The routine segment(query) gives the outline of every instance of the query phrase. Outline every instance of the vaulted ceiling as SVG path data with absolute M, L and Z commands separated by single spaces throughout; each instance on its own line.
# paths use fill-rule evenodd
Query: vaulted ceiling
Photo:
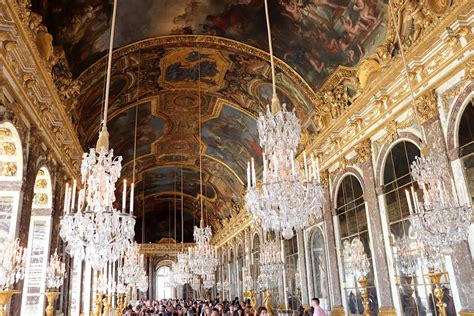
M 137 195 L 140 201 L 135 214 L 140 218 L 144 212 L 149 222 L 165 227 L 170 202 L 180 195 L 180 178 L 183 174 L 186 218 L 199 218 L 199 144 L 202 140 L 203 193 L 209 222 L 218 230 L 222 220 L 243 207 L 245 172 L 248 159 L 261 156 L 255 119 L 272 97 L 263 0 L 119 0 L 111 85 L 111 103 L 109 109 L 109 129 L 112 147 L 117 155 L 124 156 L 122 175 L 131 179 L 133 162 L 133 133 L 136 114 L 138 118 L 137 175 Z M 385 0 L 276 0 L 269 2 L 275 53 L 277 57 L 277 83 L 280 100 L 295 110 L 304 127 L 303 142 L 317 129 L 313 118 L 320 111 L 310 101 L 320 85 L 340 65 L 355 66 L 382 41 L 386 34 Z M 32 8 L 42 15 L 57 47 L 62 47 L 73 76 L 82 83 L 77 107 L 70 112 L 85 150 L 95 143 L 103 105 L 106 61 L 110 28 L 111 0 L 35 0 Z M 202 120 L 202 139 L 199 138 L 199 120 Z M 144 228 L 148 237 L 150 228 Z

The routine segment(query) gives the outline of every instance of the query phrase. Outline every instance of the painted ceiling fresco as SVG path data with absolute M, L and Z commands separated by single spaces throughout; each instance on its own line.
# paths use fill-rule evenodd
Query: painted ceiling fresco
M 339 65 L 354 66 L 377 45 L 385 37 L 386 27 L 384 17 L 386 10 L 386 0 L 275 0 L 269 2 L 275 54 L 299 73 L 315 89 Z M 118 0 L 117 27 L 115 46 L 120 47 L 143 39 L 160 36 L 184 34 L 209 35 L 229 38 L 264 50 L 268 48 L 262 0 L 161 0 Z M 35 0 L 33 9 L 42 14 L 49 31 L 53 34 L 56 43 L 63 46 L 74 74 L 78 75 L 105 54 L 108 48 L 111 7 L 109 0 L 61 0 L 55 1 Z
M 182 168 L 185 180 L 184 201 L 188 222 L 199 217 L 199 155 L 202 154 L 204 201 L 210 224 L 216 229 L 221 228 L 223 221 L 243 208 L 247 161 L 254 156 L 260 173 L 261 154 L 255 120 L 271 100 L 271 70 L 266 51 L 268 47 L 262 0 L 119 0 L 116 38 L 112 69 L 109 111 L 110 144 L 115 154 L 123 157 L 122 177 L 131 181 L 133 173 L 133 134 L 136 113 L 138 118 L 136 173 L 136 214 L 139 218 L 144 214 L 151 224 L 144 228 L 137 226 L 138 230 L 145 230 L 148 242 L 167 237 L 169 203 L 179 191 L 175 189 L 175 178 Z M 276 57 L 276 81 L 279 100 L 295 111 L 302 124 L 304 140 L 321 127 L 316 118 L 323 110 L 314 106 L 315 90 L 339 65 L 354 66 L 385 37 L 386 26 L 384 20 L 386 5 L 384 0 L 269 0 Z M 33 9 L 40 13 L 53 36 L 55 44 L 63 47 L 74 75 L 82 85 L 77 105 L 70 110 L 79 138 L 85 149 L 95 145 L 99 123 L 102 117 L 106 62 L 105 54 L 108 46 L 111 8 L 110 0 L 33 0 Z

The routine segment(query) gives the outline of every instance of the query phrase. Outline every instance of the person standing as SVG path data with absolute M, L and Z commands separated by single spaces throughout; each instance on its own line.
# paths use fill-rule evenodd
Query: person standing
M 326 316 L 324 309 L 323 310 L 320 306 L 320 303 L 319 298 L 313 298 L 311 301 L 311 305 L 313 309 L 313 315 L 311 316 Z

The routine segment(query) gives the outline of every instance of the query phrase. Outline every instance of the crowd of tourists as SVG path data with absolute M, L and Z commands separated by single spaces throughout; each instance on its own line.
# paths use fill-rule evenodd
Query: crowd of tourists
M 124 315 L 129 316 L 268 316 L 268 310 L 262 306 L 254 309 L 251 305 L 249 300 L 242 301 L 236 298 L 232 301 L 216 301 L 194 300 L 188 301 L 180 299 L 144 300 L 139 300 L 134 305 L 130 305 L 124 310 Z M 325 316 L 324 310 L 319 305 L 319 299 L 315 298 L 312 301 L 312 305 L 310 310 L 305 310 L 301 306 L 295 314 L 301 316 Z

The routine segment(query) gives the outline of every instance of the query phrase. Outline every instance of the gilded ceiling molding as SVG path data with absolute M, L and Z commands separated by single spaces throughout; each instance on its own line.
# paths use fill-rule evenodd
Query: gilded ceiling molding
M 426 122 L 438 114 L 437 99 L 437 95 L 434 90 L 430 90 L 425 93 L 416 99 L 416 106 L 417 114 L 420 120 L 420 125 Z
M 183 248 L 186 249 L 190 247 L 194 246 L 194 243 L 177 243 L 173 238 L 167 239 L 169 238 L 162 238 L 159 242 L 155 243 L 144 243 L 140 244 L 140 253 L 146 255 L 152 255 L 167 254 L 171 256 L 175 256 L 179 253 L 182 252 Z
M 242 208 L 237 210 L 237 209 L 233 211 L 230 218 L 223 219 L 221 224 L 218 228 L 217 232 L 215 232 L 212 238 L 212 243 L 219 248 L 231 242 L 234 238 L 244 239 L 238 236 L 243 236 L 245 230 L 253 224 L 253 219 L 250 213 L 246 209 Z
M 30 10 L 30 2 L 26 0 L 19 1 L 7 0 L 0 4 L 1 11 L 0 22 L 3 26 L 0 37 L 2 48 L 0 52 L 0 62 L 12 78 L 4 81 L 10 93 L 18 103 L 11 107 L 19 106 L 30 122 L 37 125 L 45 142 L 51 147 L 58 161 L 62 162 L 69 176 L 77 177 L 79 169 L 79 163 L 82 153 L 82 149 L 70 119 L 65 110 L 65 105 L 58 94 L 52 73 L 52 68 L 55 60 L 51 47 L 51 38 L 45 27 L 41 23 L 41 17 Z
M 221 37 L 202 35 L 170 35 L 168 36 L 163 36 L 142 40 L 119 48 L 114 51 L 112 58 L 116 60 L 126 55 L 139 50 L 155 46 L 163 46 L 167 45 L 180 44 L 184 45 L 188 44 L 196 47 L 200 46 L 204 48 L 208 45 L 219 46 L 223 48 L 231 49 L 255 56 L 270 63 L 270 55 L 266 52 L 262 50 L 244 43 Z M 309 100 L 314 102 L 316 99 L 315 93 L 305 80 L 300 75 L 281 59 L 275 58 L 275 66 L 292 80 L 304 91 L 305 95 Z M 104 56 L 83 72 L 77 79 L 82 82 L 101 69 L 105 68 L 106 56 Z
M 356 97 L 350 99 L 350 106 L 346 107 L 344 111 L 337 112 L 338 104 L 343 104 L 348 98 L 343 95 L 337 99 L 326 90 L 317 91 L 316 95 L 331 102 L 326 106 L 326 110 L 331 106 L 336 108 L 335 114 L 339 115 L 336 120 L 331 120 L 322 128 L 318 128 L 319 134 L 311 139 L 305 147 L 306 151 L 323 153 L 322 157 L 322 167 L 327 168 L 336 162 L 340 156 L 344 155 L 350 150 L 347 146 L 356 144 L 358 139 L 370 137 L 382 129 L 384 120 L 393 120 L 401 113 L 411 106 L 410 102 L 404 103 L 409 97 L 409 90 L 402 72 L 403 66 L 397 53 L 383 64 L 376 58 L 371 58 L 379 62 L 382 71 L 376 71 L 372 74 L 375 79 L 371 78 L 365 89 L 360 88 L 361 75 L 371 77 L 370 72 L 345 70 L 347 75 L 352 82 L 358 82 L 360 90 L 356 91 Z M 457 1 L 442 15 L 433 15 L 433 21 L 421 30 L 416 39 L 405 34 L 404 39 L 404 45 L 409 63 L 413 86 L 416 96 L 424 95 L 425 91 L 435 89 L 443 79 L 447 80 L 463 66 L 465 56 L 472 49 L 473 43 L 467 39 L 473 36 L 471 32 L 466 33 L 465 29 L 472 25 L 472 8 L 465 2 Z M 422 5 L 409 1 L 399 1 L 399 17 L 404 17 L 411 7 Z M 450 34 L 457 34 L 457 39 L 462 45 L 449 45 L 445 40 Z M 326 124 L 331 113 L 325 117 L 314 118 L 315 122 Z M 392 29 L 392 34 L 388 35 L 385 43 L 389 43 L 394 34 Z M 404 21 L 412 21 L 414 17 L 409 15 Z M 443 73 L 449 64 L 451 69 L 448 73 Z M 337 70 L 328 80 L 337 77 Z M 423 7 L 424 12 L 428 13 L 430 9 Z M 320 96 L 323 91 L 327 94 Z M 428 111 L 426 107 L 421 111 Z M 437 76 L 437 80 L 431 79 Z M 404 106 L 400 107 L 403 102 Z

